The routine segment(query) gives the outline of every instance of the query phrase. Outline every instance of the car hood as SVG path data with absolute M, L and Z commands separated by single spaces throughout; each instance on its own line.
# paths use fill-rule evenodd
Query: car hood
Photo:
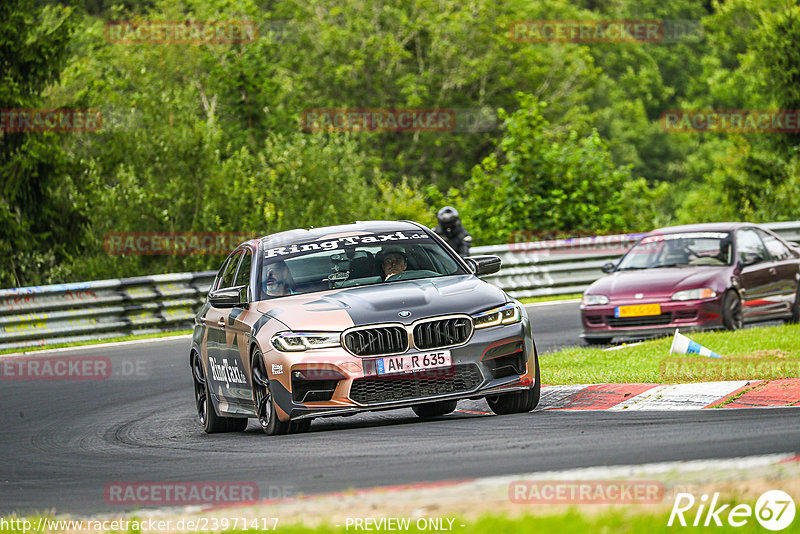
M 586 291 L 586 293 L 605 295 L 612 299 L 624 299 L 633 298 L 639 293 L 651 297 L 670 297 L 675 291 L 705 287 L 710 287 L 717 291 L 727 287 L 731 274 L 731 268 L 722 266 L 691 266 L 686 267 L 658 268 L 615 272 L 594 282 Z
M 504 292 L 472 275 L 462 275 L 439 278 L 411 280 L 286 297 L 264 302 L 259 305 L 259 311 L 273 315 L 292 330 L 333 330 L 358 325 L 390 322 L 408 324 L 425 317 L 457 313 L 473 314 L 505 303 L 507 298 Z M 398 315 L 401 311 L 410 313 L 406 318 Z M 349 324 L 343 324 L 345 313 Z

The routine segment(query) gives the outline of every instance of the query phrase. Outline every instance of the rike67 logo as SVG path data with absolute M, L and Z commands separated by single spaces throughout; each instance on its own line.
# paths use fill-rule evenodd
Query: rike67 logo
M 739 504 L 731 508 L 731 504 L 719 504 L 719 493 L 714 493 L 710 501 L 708 494 L 703 494 L 698 500 L 691 493 L 677 493 L 667 526 L 722 526 L 726 523 L 732 527 L 741 527 L 747 524 L 753 517 L 763 527 L 772 531 L 782 531 L 792 524 L 796 514 L 795 504 L 791 496 L 781 490 L 770 490 L 761 495 L 758 499 L 754 508 L 747 504 Z

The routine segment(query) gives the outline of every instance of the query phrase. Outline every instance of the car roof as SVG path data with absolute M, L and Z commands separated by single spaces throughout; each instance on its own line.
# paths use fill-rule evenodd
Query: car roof
M 704 223 L 665 227 L 650 231 L 645 235 L 654 235 L 678 233 L 691 232 L 711 232 L 734 231 L 740 228 L 747 227 L 758 227 L 758 225 L 752 223 L 734 222 L 722 222 L 718 223 Z
M 262 247 L 280 246 L 286 244 L 314 241 L 329 236 L 362 233 L 377 233 L 401 231 L 417 231 L 426 227 L 410 221 L 395 221 L 379 220 L 377 221 L 358 221 L 354 223 L 348 224 L 306 229 L 297 229 L 285 231 L 265 236 L 260 239 Z

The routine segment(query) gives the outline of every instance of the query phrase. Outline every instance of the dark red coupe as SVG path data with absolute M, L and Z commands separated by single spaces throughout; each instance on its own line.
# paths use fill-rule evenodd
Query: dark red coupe
M 798 322 L 800 314 L 800 253 L 796 245 L 788 243 L 772 232 L 755 224 L 741 223 L 712 223 L 661 228 L 648 233 L 629 250 L 616 264 L 609 262 L 602 267 L 608 275 L 596 281 L 584 292 L 581 308 L 583 338 L 590 344 L 610 343 L 614 337 L 642 337 L 670 334 L 676 329 L 724 328 L 734 330 L 742 327 L 744 323 L 776 319 Z

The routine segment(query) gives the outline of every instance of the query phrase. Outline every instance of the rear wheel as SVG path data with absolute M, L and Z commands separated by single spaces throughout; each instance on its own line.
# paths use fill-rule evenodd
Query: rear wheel
M 798 284 L 798 288 L 795 295 L 795 299 L 792 308 L 792 312 L 791 317 L 789 320 L 790 323 L 800 323 L 800 284 Z
M 451 401 L 442 401 L 423 404 L 412 406 L 412 409 L 416 415 L 422 418 L 427 418 L 446 415 L 454 411 L 458 405 L 456 400 Z
M 270 391 L 269 381 L 265 363 L 259 349 L 253 351 L 253 363 L 252 367 L 253 381 L 253 396 L 254 403 L 258 417 L 259 424 L 264 432 L 269 435 L 280 435 L 289 432 L 291 425 L 297 423 L 283 422 L 278 419 L 273 398 Z
M 208 385 L 200 356 L 195 352 L 192 357 L 192 371 L 195 393 L 196 407 L 201 424 L 205 432 L 210 434 L 214 433 L 243 431 L 247 426 L 248 418 L 238 418 L 224 417 L 217 414 L 212 404 Z
M 516 413 L 526 413 L 532 411 L 539 403 L 541 391 L 540 374 L 538 356 L 534 347 L 535 354 L 534 361 L 536 367 L 535 374 L 535 384 L 527 390 L 509 394 L 487 397 L 487 402 L 494 413 L 501 415 Z
M 738 293 L 734 290 L 730 289 L 724 295 L 722 303 L 723 326 L 728 330 L 737 330 L 743 328 L 743 316 L 741 299 Z

